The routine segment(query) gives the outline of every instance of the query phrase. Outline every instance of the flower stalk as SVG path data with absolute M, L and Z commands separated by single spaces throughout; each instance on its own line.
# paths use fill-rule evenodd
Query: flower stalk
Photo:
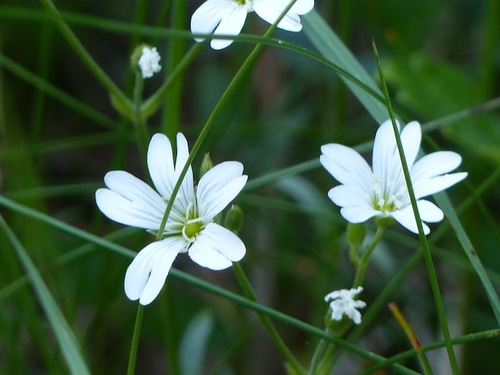
M 127 371 L 127 375 L 134 375 L 136 363 L 138 346 L 142 324 L 144 310 L 144 306 L 138 303 L 138 306 L 135 323 L 131 346 Z

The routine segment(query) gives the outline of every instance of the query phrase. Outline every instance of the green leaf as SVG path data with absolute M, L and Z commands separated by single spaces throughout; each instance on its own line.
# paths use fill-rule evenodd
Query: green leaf
M 464 71 L 450 64 L 436 60 L 422 54 L 414 54 L 410 56 L 393 58 L 384 63 L 383 70 L 387 82 L 396 87 L 396 100 L 412 111 L 428 118 L 437 118 L 478 105 L 486 99 L 482 97 L 480 83 Z M 471 119 L 466 119 L 443 128 L 443 134 L 449 139 L 461 145 L 466 149 L 496 162 L 500 162 L 500 118 L 490 113 L 486 113 Z

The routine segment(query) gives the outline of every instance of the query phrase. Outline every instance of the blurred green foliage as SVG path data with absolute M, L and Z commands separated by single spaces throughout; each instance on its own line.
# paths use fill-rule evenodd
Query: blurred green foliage
M 131 124 L 114 111 L 108 93 L 64 39 L 39 2 L 4 0 L 0 6 L 0 183 L 1 195 L 97 236 L 114 235 L 113 241 L 136 252 L 154 238 L 139 230 L 126 230 L 104 218 L 94 204 L 94 192 L 109 169 L 124 169 L 148 181 L 147 171 Z M 316 10 L 336 32 L 372 77 L 377 75 L 371 44 L 375 39 L 382 58 L 382 65 L 396 112 L 406 120 L 432 121 L 475 107 L 500 96 L 500 2 L 496 0 L 427 0 L 408 2 L 392 0 L 317 2 Z M 280 48 L 268 47 L 222 112 L 195 162 L 197 171 L 203 153 L 209 151 L 214 164 L 224 160 L 241 160 L 251 181 L 318 158 L 320 145 L 331 142 L 355 146 L 372 140 L 377 125 L 335 72 L 310 58 Z M 246 217 L 240 234 L 248 248 L 242 263 L 262 304 L 322 328 L 326 307 L 322 297 L 334 289 L 350 287 L 354 271 L 347 258 L 346 225 L 325 193 L 336 183 L 316 164 L 305 171 L 273 179 L 242 194 L 236 201 Z M 122 277 L 131 259 L 91 244 L 3 206 L 0 212 L 33 260 L 77 339 L 92 374 L 125 373 L 137 304 L 125 299 Z M 171 277 L 159 297 L 146 311 L 138 358 L 138 374 L 180 374 L 192 371 L 221 374 L 279 374 L 285 371 L 280 357 L 256 319 L 254 312 Z M 139 42 L 157 46 L 162 55 L 163 74 L 146 82 L 145 95 L 153 94 L 193 43 L 188 34 L 176 34 L 173 29 L 188 30 L 189 17 L 201 1 L 140 1 L 135 2 L 67 1 L 56 5 L 85 48 L 116 85 L 131 98 L 134 78 L 128 65 L 130 53 Z M 498 289 L 500 266 L 498 164 L 500 160 L 500 128 L 498 105 L 468 111 L 457 121 L 446 121 L 429 131 L 423 150 L 448 149 L 462 153 L 469 178 L 449 193 L 475 249 Z M 0 374 L 65 373 L 68 369 L 44 314 L 7 239 L 0 235 Z M 159 112 L 149 120 L 149 132 L 186 133 L 192 145 L 219 98 L 253 47 L 253 42 L 237 42 L 219 53 L 205 46 L 167 96 Z M 482 288 L 446 220 L 438 227 L 444 233 L 432 244 L 453 337 L 498 327 Z M 405 313 L 424 344 L 441 339 L 424 264 L 421 260 L 406 276 L 391 297 Z M 375 253 L 362 298 L 370 304 L 420 247 L 416 238 L 394 227 Z M 387 357 L 411 348 L 387 309 L 383 308 L 364 331 L 361 346 Z M 499 339 L 490 339 L 467 344 L 458 349 L 462 374 L 496 374 Z M 307 365 L 317 338 L 278 321 L 276 327 L 299 360 Z M 174 267 L 241 294 L 231 271 L 207 272 L 180 256 Z M 356 373 L 372 364 L 351 354 L 341 358 L 337 373 Z M 305 33 L 276 32 L 275 37 L 316 51 Z M 243 32 L 260 36 L 267 26 L 251 14 Z M 439 351 L 428 354 L 433 365 L 445 354 Z M 415 359 L 402 363 L 419 372 Z M 79 253 L 69 262 L 59 259 L 75 251 Z M 367 226 L 367 236 L 373 235 L 374 226 Z

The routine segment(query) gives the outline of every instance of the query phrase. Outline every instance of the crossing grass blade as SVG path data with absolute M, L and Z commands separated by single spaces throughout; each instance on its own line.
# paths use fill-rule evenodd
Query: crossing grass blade
M 59 308 L 57 304 L 27 252 L 14 233 L 2 217 L 0 215 L 0 227 L 5 233 L 11 245 L 23 266 L 38 299 L 46 314 L 53 331 L 71 374 L 80 375 L 86 375 L 90 373 L 79 347 L 76 339 L 72 331 Z

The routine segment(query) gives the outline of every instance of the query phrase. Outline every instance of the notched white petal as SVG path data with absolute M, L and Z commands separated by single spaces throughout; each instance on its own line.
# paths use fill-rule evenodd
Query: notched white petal
M 356 151 L 349 147 L 339 144 L 328 144 L 321 147 L 322 154 L 320 157 L 320 161 L 323 166 L 336 180 L 345 185 L 356 186 L 361 189 L 367 186 L 370 186 L 372 173 L 368 164 L 362 156 Z
M 215 223 L 210 223 L 196 239 L 195 243 L 191 247 L 188 252 L 191 259 L 198 264 L 204 267 L 214 270 L 219 270 L 227 268 L 231 266 L 232 262 L 236 262 L 242 259 L 246 252 L 245 246 L 239 237 L 227 229 Z
M 173 155 L 170 140 L 163 134 L 157 133 L 152 138 L 148 147 L 147 160 L 149 172 L 154 185 L 160 194 L 165 197 L 169 197 L 175 184 Z
M 242 6 L 237 4 L 226 11 L 226 13 L 223 17 L 214 32 L 214 35 L 238 35 L 241 31 L 244 25 L 247 15 L 247 10 Z M 220 39 L 214 38 L 210 44 L 213 49 L 218 50 L 225 48 L 231 44 L 232 44 L 233 40 L 229 39 Z
M 457 168 L 460 164 L 462 159 L 460 155 L 451 151 L 437 151 L 424 156 L 414 164 L 411 170 L 412 178 L 415 180 L 429 178 L 448 173 Z
M 146 305 L 150 304 L 157 296 L 160 293 L 173 262 L 178 254 L 186 244 L 175 238 L 168 238 L 163 240 L 151 243 L 138 253 L 128 268 L 126 272 L 124 284 L 126 296 L 133 301 L 139 299 L 139 303 Z
M 435 177 L 421 181 L 417 181 L 414 185 L 415 194 L 417 199 L 431 195 L 444 190 L 452 186 L 461 181 L 467 177 L 467 172 L 459 172 Z
M 314 5 L 314 1 L 308 0 L 298 0 L 292 7 L 278 24 L 278 28 L 289 31 L 296 32 L 300 31 L 302 28 L 299 15 L 305 14 L 311 10 Z M 258 15 L 264 20 L 272 25 L 276 21 L 289 4 L 289 0 L 276 0 L 272 1 L 264 0 L 253 0 L 253 8 Z
M 198 185 L 197 192 L 198 206 L 200 210 L 200 214 L 210 220 L 223 210 L 241 191 L 245 185 L 248 177 L 246 175 L 242 175 L 243 171 L 243 166 L 240 162 L 229 161 L 217 165 L 203 175 Z
M 206 0 L 193 14 L 191 20 L 191 32 L 194 34 L 209 34 L 213 32 L 224 16 L 226 14 L 228 7 L 232 6 L 232 0 Z M 195 38 L 195 40 L 199 42 L 204 40 L 204 38 Z
M 166 206 L 164 204 L 163 208 L 149 206 L 139 203 L 130 201 L 117 193 L 107 189 L 98 189 L 95 194 L 97 206 L 106 217 L 118 223 L 134 227 L 154 230 L 158 229 L 161 220 L 158 219 Z

